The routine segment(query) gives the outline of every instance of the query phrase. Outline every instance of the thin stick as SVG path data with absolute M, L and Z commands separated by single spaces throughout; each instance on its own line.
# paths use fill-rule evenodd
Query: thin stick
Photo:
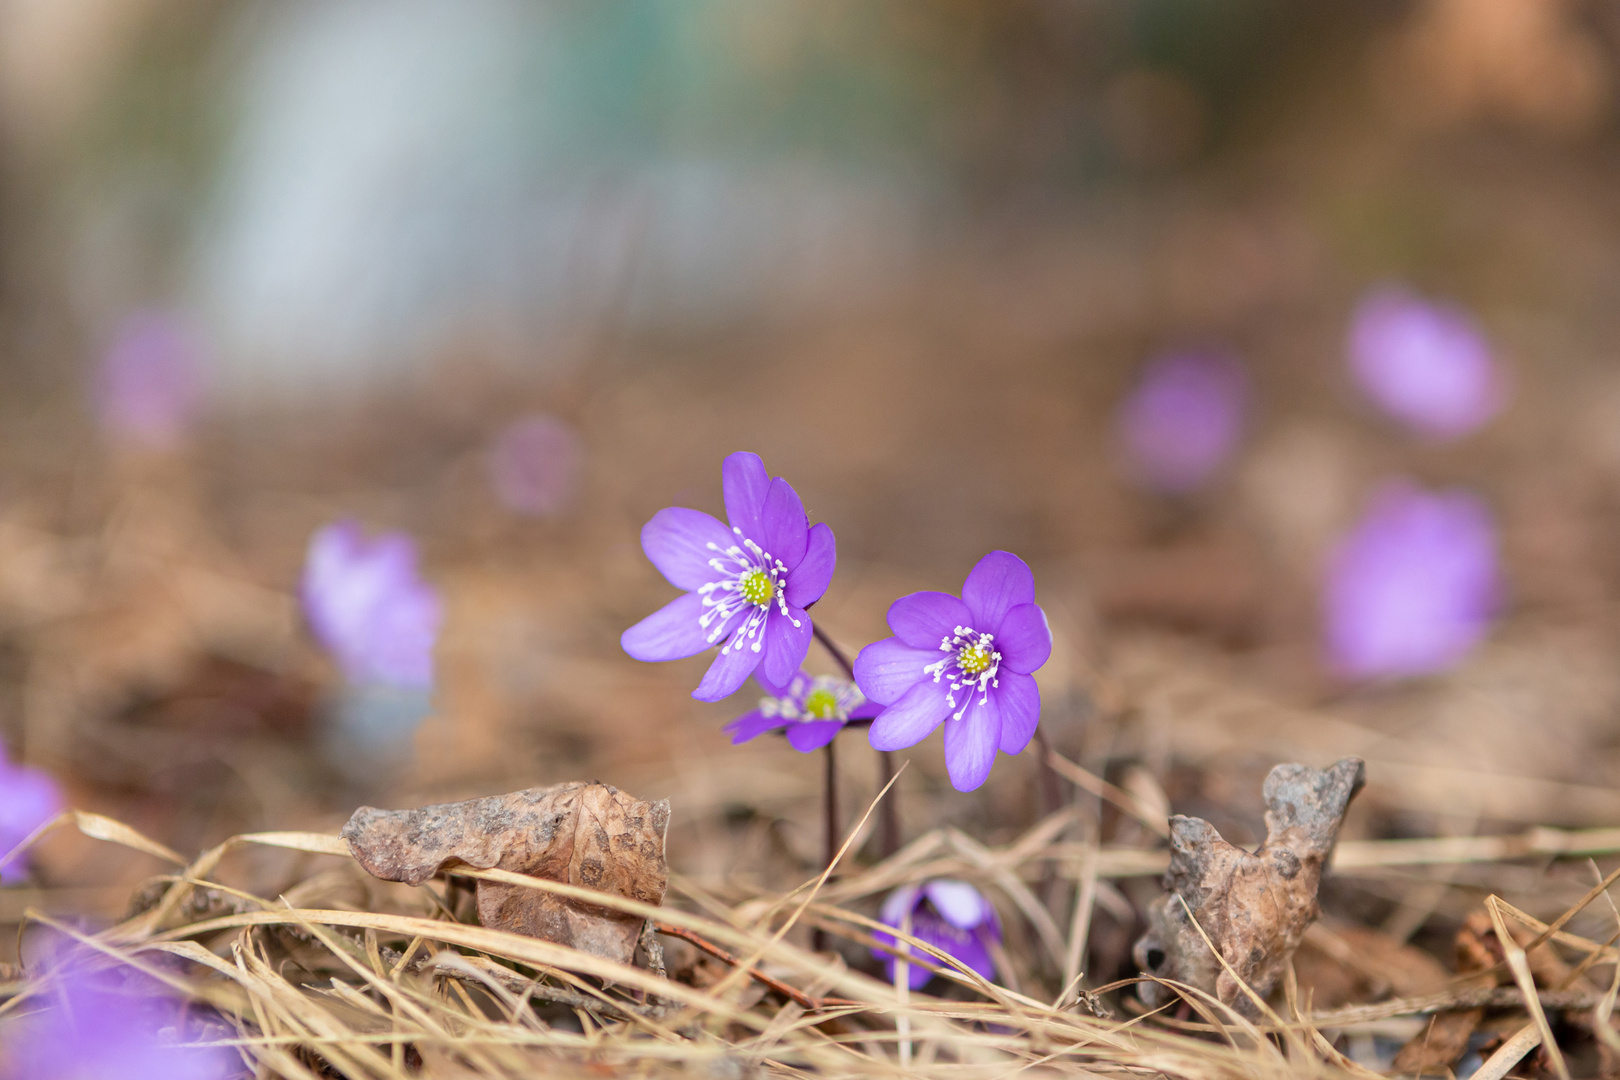
M 836 744 L 834 740 L 824 745 L 824 833 L 823 864 L 824 868 L 831 868 L 837 856 L 840 836 L 838 826 Z M 818 927 L 812 931 L 812 950 L 818 952 L 826 951 L 828 944 L 826 932 Z
M 855 676 L 852 663 L 847 656 L 829 637 L 818 624 L 812 623 L 813 637 L 822 645 L 845 672 L 850 681 L 855 681 Z
M 892 795 L 880 809 L 880 856 L 885 859 L 890 858 L 898 852 L 901 846 L 900 825 L 897 805 L 897 795 Z M 880 769 L 880 786 L 887 787 L 896 775 L 893 754 L 889 751 L 879 751 Z
M 1044 728 L 1037 726 L 1034 737 L 1038 748 L 1039 766 L 1039 784 L 1042 808 L 1041 817 L 1046 817 L 1061 809 L 1063 804 L 1062 779 L 1052 764 L 1053 750 Z
M 901 831 L 897 798 L 891 796 L 879 808 L 879 833 L 880 853 L 883 858 L 888 858 L 898 852 L 901 844 Z M 848 656 L 825 632 L 819 625 L 812 622 L 813 636 L 844 671 L 851 681 L 855 680 L 853 665 Z M 892 753 L 888 751 L 880 751 L 880 786 L 887 786 L 896 773 Z M 829 839 L 834 831 L 829 827 Z

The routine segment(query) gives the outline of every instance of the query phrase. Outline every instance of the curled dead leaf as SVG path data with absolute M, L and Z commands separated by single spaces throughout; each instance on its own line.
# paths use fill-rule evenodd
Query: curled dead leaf
M 1293 763 L 1273 767 L 1263 786 L 1267 840 L 1252 854 L 1229 844 L 1206 820 L 1178 815 L 1170 818 L 1171 861 L 1164 885 L 1169 892 L 1148 909 L 1149 928 L 1132 951 L 1142 971 L 1202 989 L 1243 1014 L 1253 1017 L 1260 1010 L 1232 976 L 1233 972 L 1263 999 L 1275 986 L 1308 927 L 1318 914 L 1317 890 L 1349 801 L 1364 783 L 1364 762 L 1347 757 L 1325 771 Z M 1170 989 L 1147 981 L 1137 988 L 1143 1001 L 1154 1008 L 1170 999 Z M 1204 934 L 1219 952 L 1219 959 L 1205 942 Z
M 660 905 L 668 882 L 664 846 L 669 817 L 669 801 L 646 802 L 599 782 L 573 782 L 484 798 L 401 811 L 361 807 L 341 831 L 357 861 L 370 873 L 384 880 L 421 884 L 456 861 L 482 869 L 494 867 Z M 601 906 L 577 902 L 540 891 L 479 880 L 476 893 L 479 918 L 485 926 L 536 937 L 625 963 L 631 962 L 644 920 Z

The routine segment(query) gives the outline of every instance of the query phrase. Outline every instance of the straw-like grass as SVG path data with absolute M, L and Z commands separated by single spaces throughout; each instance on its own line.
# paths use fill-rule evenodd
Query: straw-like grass
M 975 880 L 1019 911 L 1055 968 L 1074 962 L 1100 877 L 1152 873 L 1157 854 L 1061 843 L 1072 810 L 1043 820 L 1012 844 L 991 849 L 949 828 L 928 833 L 887 861 L 778 895 L 758 893 L 723 903 L 678 875 L 662 908 L 498 870 L 453 867 L 452 873 L 579 897 L 650 919 L 664 941 L 698 941 L 707 955 L 728 959 L 710 980 L 674 981 L 660 970 L 623 965 L 543 941 L 454 920 L 440 882 L 387 895 L 403 900 L 360 911 L 343 903 L 363 874 L 337 836 L 298 832 L 241 834 L 189 861 L 119 822 L 93 814 L 66 813 L 35 835 L 63 826 L 170 861 L 178 868 L 142 890 L 140 908 L 113 927 L 88 935 L 35 910 L 26 919 L 75 938 L 109 958 L 145 969 L 237 1029 L 234 1045 L 262 1078 L 530 1077 L 536 1075 L 761 1075 L 986 1077 L 1144 1075 L 1195 1078 L 1372 1075 L 1333 1047 L 1341 1035 L 1388 1030 L 1390 1020 L 1479 1005 L 1525 1012 L 1526 1023 L 1476 1075 L 1500 1076 L 1552 1033 L 1545 1010 L 1581 1010 L 1605 1033 L 1618 981 L 1599 996 L 1577 989 L 1536 988 L 1524 957 L 1548 940 L 1581 960 L 1570 980 L 1620 958 L 1613 941 L 1593 941 L 1565 930 L 1572 917 L 1605 894 L 1613 873 L 1549 925 L 1493 895 L 1486 903 L 1504 942 L 1511 921 L 1536 936 L 1507 950 L 1508 979 L 1496 990 L 1461 982 L 1441 992 L 1313 1013 L 1291 980 L 1253 1022 L 1191 987 L 1176 987 L 1190 1008 L 1146 1014 L 1138 1007 L 1114 1013 L 1101 1003 L 1118 985 L 1079 992 L 1077 971 L 1054 1001 L 986 981 L 920 940 L 901 934 L 913 962 L 937 966 L 949 996 L 909 992 L 793 943 L 795 927 L 811 926 L 860 949 L 873 945 L 869 900 L 900 883 L 945 874 Z M 1337 854 L 1340 874 L 1370 874 L 1414 864 L 1620 849 L 1615 830 L 1568 833 L 1540 830 L 1518 837 L 1346 843 Z M 279 897 L 258 897 L 211 879 L 233 851 L 274 848 L 320 857 L 321 866 Z M 1077 902 L 1067 928 L 1057 925 L 1032 891 L 1049 872 L 1070 883 Z M 12 971 L 0 1017 L 29 1008 L 44 988 Z M 663 951 L 651 936 L 643 944 L 655 958 Z

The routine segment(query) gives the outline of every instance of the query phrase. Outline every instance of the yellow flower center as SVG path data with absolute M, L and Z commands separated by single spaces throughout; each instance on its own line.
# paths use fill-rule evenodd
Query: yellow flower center
M 831 689 L 819 688 L 813 690 L 806 696 L 803 708 L 804 715 L 808 719 L 820 720 L 835 719 L 839 718 L 839 704 L 835 694 Z
M 962 672 L 970 676 L 980 674 L 990 667 L 992 663 L 992 658 L 988 650 L 981 646 L 975 645 L 961 650 L 958 656 L 958 664 Z
M 775 595 L 775 587 L 770 576 L 763 570 L 756 569 L 742 576 L 740 583 L 740 593 L 748 603 L 761 607 L 768 605 Z

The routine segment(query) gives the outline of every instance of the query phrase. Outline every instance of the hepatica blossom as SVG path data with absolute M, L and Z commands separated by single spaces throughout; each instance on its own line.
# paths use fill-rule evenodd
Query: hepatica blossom
M 116 437 L 147 446 L 164 447 L 178 442 L 204 400 L 202 345 L 191 329 L 174 313 L 160 310 L 146 310 L 129 315 L 120 325 L 97 373 L 94 391 L 96 409 L 103 428 Z
M 836 563 L 835 539 L 827 524 L 809 525 L 800 499 L 785 479 L 769 477 L 759 456 L 740 451 L 729 456 L 723 464 L 723 492 L 729 527 L 702 511 L 676 507 L 659 511 L 642 529 L 643 550 L 657 569 L 685 594 L 624 632 L 620 642 L 627 653 L 640 661 L 665 661 L 689 657 L 719 645 L 719 654 L 692 695 L 700 701 L 717 701 L 738 690 L 757 667 L 771 686 L 787 686 L 803 663 L 812 635 L 812 623 L 805 609 L 824 595 Z
M 1501 598 L 1495 529 L 1488 510 L 1480 500 L 1464 491 L 1429 493 L 1408 484 L 1397 482 L 1377 494 L 1361 520 L 1332 552 L 1323 598 L 1327 649 L 1334 668 L 1354 678 L 1386 678 L 1437 673 L 1457 663 L 1484 637 Z
M 886 617 L 893 636 L 863 648 L 854 665 L 858 686 L 869 699 L 885 706 L 870 726 L 869 741 L 878 750 L 896 750 L 915 745 L 944 723 L 944 750 L 951 783 L 960 791 L 976 790 L 988 777 L 997 752 L 1020 753 L 1034 734 L 1040 711 L 1040 693 L 1032 675 L 1051 655 L 1052 638 L 1044 612 L 1034 602 L 1033 572 L 1020 558 L 1006 551 L 993 551 L 981 559 L 964 582 L 961 598 L 940 592 L 918 592 L 898 599 Z
M 724 730 L 732 736 L 733 744 L 741 744 L 769 731 L 783 730 L 789 743 L 797 750 L 807 753 L 829 744 L 848 721 L 873 718 L 881 708 L 865 697 L 853 682 L 831 676 L 811 676 L 801 671 L 795 672 L 785 686 L 778 687 L 768 682 L 757 670 L 754 677 L 767 692 L 758 707 L 726 725 Z
M 944 952 L 989 981 L 996 976 L 990 945 L 1001 940 L 1000 924 L 992 905 L 972 885 L 959 881 L 938 878 L 921 886 L 909 885 L 896 890 L 886 898 L 878 919 L 888 926 L 899 929 L 909 912 L 911 935 Z M 908 982 L 911 989 L 920 989 L 933 976 L 929 970 L 914 962 L 909 965 Z M 895 981 L 898 958 L 875 949 L 873 954 L 884 961 L 889 981 Z M 896 937 L 877 930 L 873 936 L 878 942 L 896 948 Z M 922 952 L 914 953 L 922 962 L 939 967 L 936 959 Z
M 81 970 L 57 971 L 42 997 L 42 1010 L 6 1020 L 0 1028 L 0 1080 L 221 1080 L 246 1074 L 239 1054 L 225 1046 L 189 1045 L 232 1034 L 221 1025 L 206 1031 L 184 1003 L 166 995 L 160 983 L 140 973 L 128 969 L 91 973 Z
M 322 528 L 311 539 L 301 585 L 301 596 L 306 617 L 316 637 L 333 656 L 351 685 L 427 689 L 433 685 L 433 650 L 442 615 L 439 597 L 418 575 L 416 547 L 404 533 L 388 533 L 368 541 L 356 522 L 344 521 Z
M 1493 417 L 1505 403 L 1506 389 L 1486 338 L 1467 313 L 1456 307 L 1427 302 L 1399 286 L 1381 286 L 1370 291 L 1356 308 L 1347 339 L 1350 367 L 1361 389 L 1388 414 L 1426 436 L 1444 440 L 1466 435 Z
M 1238 359 L 1223 351 L 1205 350 L 1166 354 L 1146 364 L 1134 389 L 1120 406 L 1116 418 L 1116 434 L 1133 476 L 1145 486 L 1169 493 L 1185 493 L 1204 485 L 1230 458 L 1242 436 L 1249 396 L 1248 379 Z
M 491 447 L 488 461 L 492 486 L 501 502 L 513 512 L 534 517 L 546 517 L 558 513 L 568 505 L 575 491 L 580 465 L 581 451 L 578 437 L 570 427 L 554 417 L 540 415 L 518 421 L 501 432 Z
M 0 749 L 0 860 L 37 828 L 61 812 L 63 805 L 61 792 L 54 780 L 43 771 L 11 763 Z M 26 877 L 26 853 L 0 864 L 0 884 L 12 884 Z

